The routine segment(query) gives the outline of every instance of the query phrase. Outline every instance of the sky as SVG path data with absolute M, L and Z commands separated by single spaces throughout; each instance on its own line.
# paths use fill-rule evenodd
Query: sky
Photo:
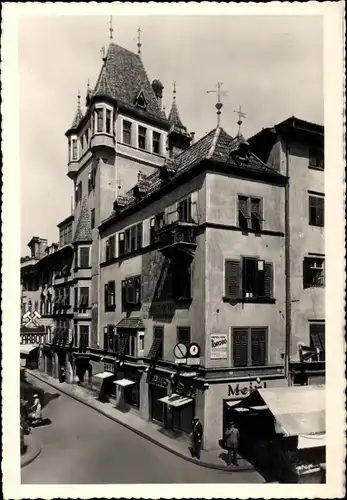
M 147 16 L 113 16 L 113 41 L 130 50 L 137 51 L 137 28 L 141 27 L 142 58 L 150 81 L 158 77 L 164 85 L 163 102 L 168 113 L 171 108 L 173 81 L 176 81 L 177 101 L 181 118 L 189 131 L 194 131 L 197 140 L 216 126 L 216 94 L 209 94 L 206 90 L 214 90 L 218 81 L 223 82 L 222 90 L 229 91 L 222 99 L 223 105 L 221 123 L 226 132 L 234 136 L 237 131 L 237 115 L 234 111 L 240 106 L 247 115 L 242 126 L 243 135 L 247 138 L 261 129 L 275 124 L 293 115 L 309 121 L 323 124 L 323 24 L 321 16 L 264 15 L 260 16 Z M 102 64 L 101 47 L 109 44 L 109 16 L 60 16 L 32 15 L 20 17 L 18 54 L 19 70 L 19 128 L 21 195 L 21 255 L 29 254 L 27 244 L 33 236 L 47 238 L 50 243 L 58 240 L 57 224 L 70 214 L 73 183 L 67 176 L 67 140 L 65 133 L 73 119 L 77 104 L 77 93 L 81 91 L 83 106 L 88 78 L 94 87 Z

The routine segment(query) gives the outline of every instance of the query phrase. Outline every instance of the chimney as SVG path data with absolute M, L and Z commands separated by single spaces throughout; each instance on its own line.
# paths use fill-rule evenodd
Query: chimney
M 160 109 L 161 111 L 162 109 L 162 104 L 163 90 L 164 88 L 162 83 L 158 79 L 154 79 L 152 83 L 152 88 L 157 99 L 158 105 Z
M 190 141 L 191 139 L 190 145 L 194 144 L 195 136 L 195 132 L 191 132 L 190 135 Z

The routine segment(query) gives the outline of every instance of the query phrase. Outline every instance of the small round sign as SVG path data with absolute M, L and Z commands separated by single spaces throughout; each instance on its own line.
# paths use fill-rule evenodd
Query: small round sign
M 198 344 L 196 343 L 191 343 L 189 347 L 189 356 L 194 357 L 199 357 L 200 353 L 200 348 Z
M 186 357 L 187 355 L 187 349 L 186 345 L 182 343 L 179 343 L 175 345 L 173 350 L 174 356 L 178 359 L 182 359 Z

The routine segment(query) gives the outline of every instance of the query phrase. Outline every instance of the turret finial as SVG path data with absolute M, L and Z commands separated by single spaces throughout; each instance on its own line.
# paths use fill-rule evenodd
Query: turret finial
M 242 122 L 243 124 L 242 118 L 246 118 L 246 113 L 242 112 L 241 107 L 241 105 L 239 105 L 239 109 L 238 110 L 234 110 L 234 112 L 238 114 L 238 122 L 237 120 L 238 127 L 238 131 L 237 135 L 240 136 L 241 134 L 241 128 Z
M 141 45 L 142 47 L 141 40 L 141 29 L 139 26 L 137 32 L 138 34 L 137 40 L 138 53 L 140 56 L 141 52 Z
M 215 90 L 208 90 L 207 93 L 216 93 L 217 97 L 217 101 L 215 105 L 215 106 L 217 110 L 217 127 L 221 126 L 220 125 L 220 120 L 221 110 L 223 106 L 223 104 L 221 101 L 221 96 L 226 96 L 228 93 L 228 91 L 222 91 L 220 87 L 224 84 L 221 82 L 217 82 L 217 89 Z
M 111 41 L 113 38 L 113 30 L 114 32 L 112 20 L 112 15 L 110 16 L 109 27 L 110 25 L 109 30 L 109 35 L 110 33 L 109 37 Z
M 173 98 L 175 101 L 176 97 L 176 83 L 174 80 L 173 85 Z

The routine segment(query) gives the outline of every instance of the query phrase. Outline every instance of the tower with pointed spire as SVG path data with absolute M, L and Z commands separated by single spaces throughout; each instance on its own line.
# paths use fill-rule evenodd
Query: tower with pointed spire
M 75 179 L 78 169 L 79 152 L 78 149 L 78 131 L 79 125 L 83 118 L 83 115 L 80 102 L 80 93 L 78 90 L 77 101 L 77 107 L 72 123 L 70 127 L 66 132 L 66 136 L 68 139 L 68 175 L 71 179 Z
M 169 115 L 168 119 L 170 127 L 167 144 L 168 153 L 171 158 L 175 157 L 184 150 L 190 146 L 191 139 L 191 135 L 188 133 L 187 129 L 183 124 L 180 118 L 176 100 L 176 82 L 174 82 L 173 87 L 173 100 L 171 109 Z

